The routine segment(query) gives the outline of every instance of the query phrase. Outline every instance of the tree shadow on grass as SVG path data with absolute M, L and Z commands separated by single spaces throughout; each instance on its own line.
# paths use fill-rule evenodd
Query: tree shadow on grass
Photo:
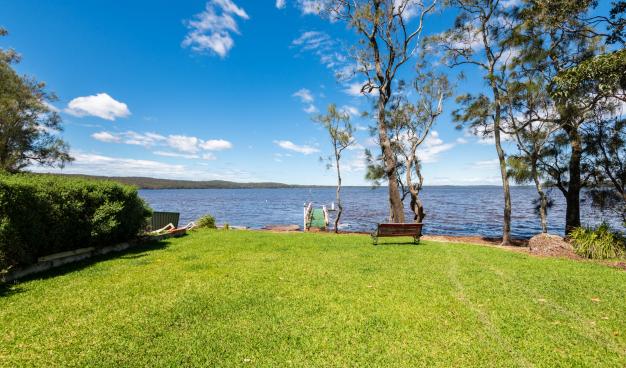
M 150 252 L 167 249 L 171 241 L 167 240 L 152 241 L 120 251 L 116 251 L 103 255 L 99 255 L 73 263 L 61 266 L 39 273 L 33 274 L 9 283 L 0 284 L 0 297 L 5 297 L 26 291 L 19 284 L 21 283 L 34 280 L 43 280 L 67 274 L 81 270 L 100 262 L 115 259 L 136 259 L 144 257 Z
M 371 244 L 375 247 L 388 246 L 403 246 L 416 247 L 421 245 L 421 243 L 415 243 L 412 241 L 385 241 L 383 242 L 379 241 L 377 245 Z
M 6 297 L 24 292 L 24 289 L 18 284 L 14 282 L 10 283 L 0 283 L 0 298 L 5 297 Z

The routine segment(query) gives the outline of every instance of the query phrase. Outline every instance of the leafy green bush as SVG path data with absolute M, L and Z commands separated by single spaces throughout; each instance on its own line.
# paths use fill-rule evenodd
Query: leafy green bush
M 625 252 L 625 238 L 620 234 L 611 230 L 608 224 L 603 223 L 597 229 L 580 227 L 571 232 L 570 236 L 572 244 L 576 253 L 583 257 L 595 259 L 618 258 L 623 256 Z
M 214 229 L 216 228 L 215 219 L 214 217 L 208 214 L 195 221 L 198 228 L 207 228 Z
M 146 218 L 150 216 L 151 211 L 137 194 L 136 188 L 111 181 L 91 180 L 60 176 L 28 174 L 0 174 L 0 259 L 4 259 L 2 266 L 26 265 L 35 262 L 38 257 L 64 251 L 93 246 L 100 247 L 126 241 L 136 236 L 146 225 Z

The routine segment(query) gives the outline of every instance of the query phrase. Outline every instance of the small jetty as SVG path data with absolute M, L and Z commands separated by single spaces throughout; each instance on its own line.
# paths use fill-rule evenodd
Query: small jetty
M 304 204 L 303 219 L 304 231 L 326 231 L 330 222 L 330 212 L 335 212 L 334 206 L 333 202 L 330 209 L 325 205 L 320 208 L 315 208 L 312 201 Z

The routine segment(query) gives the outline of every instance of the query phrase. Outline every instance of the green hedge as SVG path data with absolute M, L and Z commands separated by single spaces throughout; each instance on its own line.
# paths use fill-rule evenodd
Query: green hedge
M 0 270 L 9 266 L 21 266 L 35 263 L 38 257 L 64 251 L 93 246 L 98 247 L 110 245 L 132 239 L 144 228 L 151 211 L 138 195 L 136 188 L 111 181 L 90 180 L 51 175 L 21 174 L 10 175 L 0 173 Z

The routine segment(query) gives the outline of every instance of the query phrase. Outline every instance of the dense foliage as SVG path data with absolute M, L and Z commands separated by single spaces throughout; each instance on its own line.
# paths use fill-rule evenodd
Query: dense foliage
M 202 217 L 196 221 L 196 226 L 199 228 L 206 228 L 215 229 L 216 227 L 215 218 L 209 214 L 207 214 Z
M 12 64 L 19 62 L 19 55 L 14 51 L 0 49 L 0 169 L 13 172 L 17 172 L 30 165 L 35 164 L 47 166 L 61 166 L 72 160 L 68 146 L 57 134 L 62 131 L 61 117 L 49 103 L 57 98 L 45 90 L 45 84 L 29 77 L 20 75 L 13 69 Z M 8 33 L 0 27 L 0 38 Z
M 578 98 L 582 96 L 588 97 L 588 93 L 594 93 L 602 97 L 613 97 L 617 94 L 618 96 L 623 94 L 626 87 L 626 50 L 622 49 L 617 51 L 597 56 L 584 61 L 575 67 L 569 69 L 559 74 L 553 79 L 552 92 L 556 99 L 567 99 Z
M 22 174 L 0 174 L 0 262 L 0 267 L 31 264 L 36 261 L 38 257 L 64 251 L 92 246 L 99 247 L 129 240 L 137 235 L 146 225 L 146 219 L 150 214 L 150 210 L 138 196 L 136 188 L 109 181 L 98 181 L 45 175 Z
M 594 229 L 582 227 L 576 229 L 569 234 L 576 253 L 582 257 L 594 259 L 606 259 L 622 257 L 625 253 L 625 240 L 622 235 L 616 232 L 612 231 L 610 227 L 605 223 Z

